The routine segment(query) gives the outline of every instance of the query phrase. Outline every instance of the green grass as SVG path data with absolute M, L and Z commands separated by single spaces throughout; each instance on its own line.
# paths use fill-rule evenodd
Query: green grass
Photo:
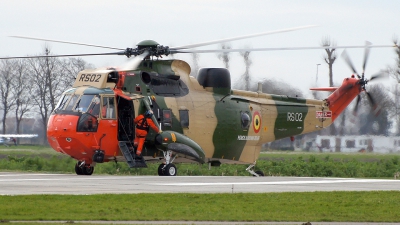
M 9 147 L 2 145 L 0 145 L 0 155 L 25 155 L 29 156 L 43 154 L 55 155 L 59 155 L 61 153 L 59 153 L 52 149 L 53 148 L 37 145 L 20 145 L 16 146 L 12 145 L 9 145 Z
M 76 221 L 85 220 L 120 221 L 138 220 L 143 221 L 173 220 L 182 221 L 315 221 L 358 222 L 400 222 L 397 212 L 400 206 L 400 191 L 388 191 L 386 192 L 326 192 L 292 193 L 234 194 L 132 194 L 76 195 L 40 195 L 18 196 L 0 196 L 0 220 L 10 221 L 15 220 L 72 220 Z
M 372 162 L 382 160 L 387 160 L 396 157 L 400 157 L 400 154 L 396 154 L 394 153 L 390 154 L 368 153 L 348 153 L 334 152 L 330 153 L 308 152 L 304 152 L 282 151 L 268 151 L 264 152 L 261 152 L 260 157 L 259 155 L 259 160 L 270 160 L 274 161 L 291 160 L 298 159 L 296 158 L 301 157 L 307 161 L 310 157 L 314 157 L 318 159 L 324 159 L 328 157 L 333 160 L 339 161 L 341 160 L 345 160 L 349 161 L 354 159 L 354 160 L 366 162 Z
M 265 175 L 280 176 L 335 177 L 374 178 L 393 178 L 395 173 L 400 172 L 400 156 L 395 154 L 352 153 L 354 154 L 332 153 L 281 152 L 269 152 L 261 154 L 255 169 L 263 171 Z M 6 147 L 2 146 L 0 149 L 0 171 L 25 171 L 67 173 L 75 173 L 74 168 L 76 161 L 66 155 L 56 152 L 50 148 L 38 146 L 22 146 Z M 218 176 L 251 176 L 245 169 L 249 165 L 232 165 L 224 164 L 219 167 L 213 167 L 210 171 L 207 164 L 200 165 L 196 164 L 177 164 L 178 171 L 178 175 L 201 176 L 205 175 Z M 149 163 L 147 168 L 129 168 L 125 162 L 121 162 L 117 164 L 113 162 L 107 163 L 99 163 L 95 168 L 95 174 L 130 175 L 157 175 L 157 170 L 158 164 Z

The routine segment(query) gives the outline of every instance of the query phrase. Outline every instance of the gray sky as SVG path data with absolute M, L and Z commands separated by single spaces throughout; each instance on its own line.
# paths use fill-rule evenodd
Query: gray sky
M 273 1 L 267 0 L 253 1 L 203 0 L 199 1 L 179 0 L 153 0 L 139 1 L 117 0 L 110 1 L 100 0 L 70 0 L 66 1 L 44 0 L 27 1 L 19 0 L 2 0 L 0 10 L 0 56 L 21 56 L 39 54 L 43 49 L 44 43 L 39 41 L 16 39 L 7 36 L 17 35 L 86 43 L 124 48 L 134 46 L 141 40 L 152 39 L 163 45 L 174 46 L 190 44 L 224 38 L 308 25 L 320 25 L 315 28 L 231 42 L 232 48 L 254 47 L 293 47 L 320 46 L 322 38 L 328 36 L 339 45 L 364 45 L 366 40 L 378 45 L 390 45 L 394 35 L 400 35 L 400 12 L 400 1 L 394 0 L 352 0 L 321 1 L 313 0 L 285 0 Z M 291 51 L 252 52 L 250 56 L 253 63 L 250 72 L 254 82 L 267 78 L 280 79 L 298 87 L 309 97 L 308 87 L 315 86 L 315 79 L 317 71 L 317 64 L 321 64 L 318 73 L 319 77 L 317 86 L 328 86 L 328 67 L 323 61 L 323 50 L 300 50 Z M 367 67 L 367 77 L 396 62 L 393 49 L 372 49 Z M 54 54 L 65 54 L 107 52 L 107 49 L 51 43 L 51 48 Z M 123 56 L 94 56 L 83 58 L 97 67 L 122 65 L 126 60 Z M 245 67 L 239 53 L 231 53 L 231 74 L 234 83 L 244 73 Z M 351 71 L 340 56 L 334 66 L 334 82 L 340 84 L 344 78 L 351 75 Z M 215 53 L 200 54 L 200 67 L 222 67 L 223 65 Z M 364 49 L 347 49 L 348 53 L 360 74 Z M 192 63 L 190 55 L 176 54 L 176 58 Z M 217 49 L 219 45 L 213 45 L 202 49 Z

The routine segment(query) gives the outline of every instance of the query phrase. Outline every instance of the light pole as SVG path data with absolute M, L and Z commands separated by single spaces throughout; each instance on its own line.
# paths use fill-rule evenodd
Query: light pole
M 316 79 L 316 84 L 318 80 L 318 66 L 322 65 L 320 64 L 316 64 L 317 66 Z

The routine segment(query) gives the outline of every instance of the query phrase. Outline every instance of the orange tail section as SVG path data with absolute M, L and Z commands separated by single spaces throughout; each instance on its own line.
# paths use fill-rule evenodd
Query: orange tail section
M 342 85 L 338 88 L 330 95 L 326 98 L 326 103 L 329 108 L 330 111 L 332 111 L 332 121 L 334 121 L 340 114 L 353 100 L 355 98 L 359 95 L 361 91 L 363 91 L 362 87 L 359 81 L 361 81 L 358 79 L 353 77 L 344 79 Z

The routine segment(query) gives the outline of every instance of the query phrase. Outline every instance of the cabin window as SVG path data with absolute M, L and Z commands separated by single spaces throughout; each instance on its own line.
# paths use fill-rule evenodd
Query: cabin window
M 170 126 L 172 126 L 172 113 L 170 109 L 165 109 L 163 110 L 162 121 L 164 126 L 172 127 Z
M 180 120 L 181 126 L 184 128 L 188 128 L 189 126 L 189 115 L 188 110 L 179 110 Z
M 355 140 L 346 140 L 346 147 L 349 148 L 355 148 Z
M 248 113 L 249 112 L 241 112 L 241 123 L 242 129 L 247 130 L 248 130 L 248 129 L 250 125 L 250 117 Z
M 330 148 L 330 139 L 321 139 L 321 148 Z
M 115 119 L 116 117 L 115 112 L 115 108 L 114 97 L 103 97 L 102 117 L 102 118 L 111 119 Z
M 69 101 L 67 107 L 66 106 L 65 110 L 72 110 L 73 108 L 73 107 L 77 101 L 77 100 L 79 96 L 77 95 L 72 95 L 72 96 Z

